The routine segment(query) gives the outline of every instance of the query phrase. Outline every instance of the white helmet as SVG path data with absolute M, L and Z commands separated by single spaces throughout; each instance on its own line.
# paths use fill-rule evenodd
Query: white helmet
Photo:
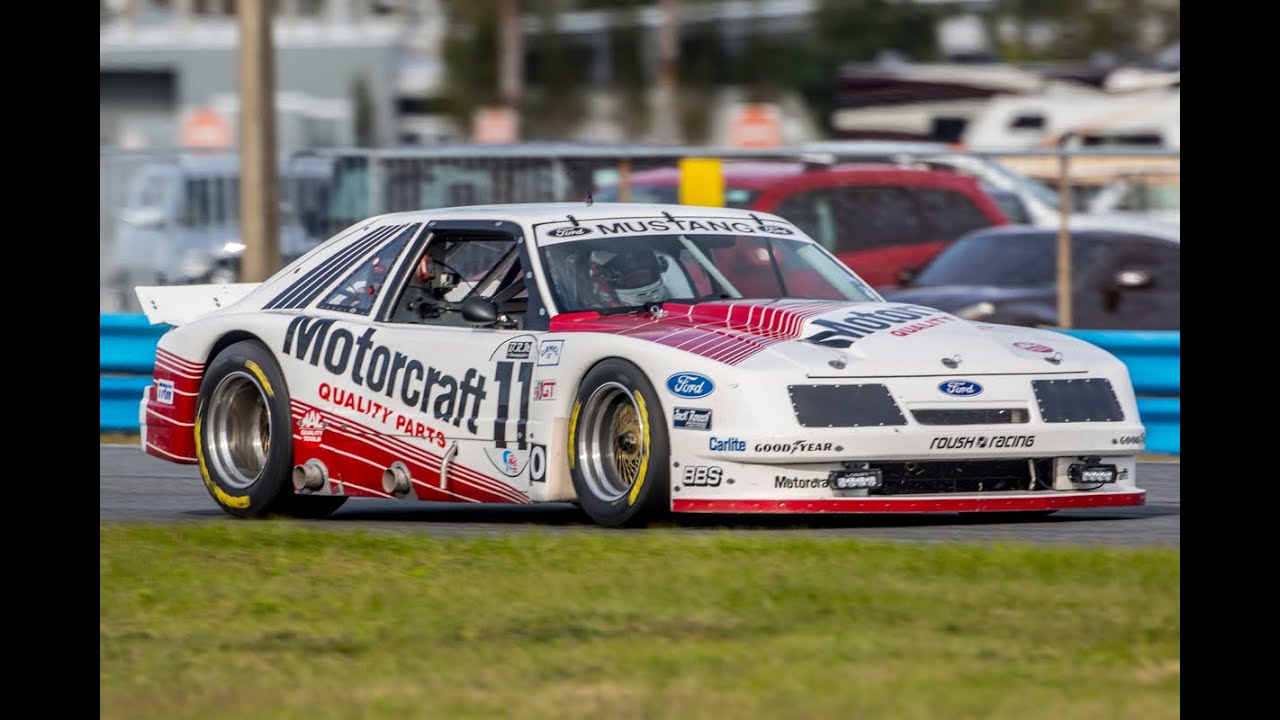
M 606 263 L 603 268 L 606 281 L 622 305 L 643 305 L 664 301 L 667 297 L 667 292 L 662 277 L 664 262 L 652 252 L 643 250 L 620 253 Z

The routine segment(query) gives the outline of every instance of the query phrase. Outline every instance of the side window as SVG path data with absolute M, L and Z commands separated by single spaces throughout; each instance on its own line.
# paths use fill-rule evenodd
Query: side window
M 957 191 L 937 188 L 914 188 L 913 192 L 919 203 L 920 211 L 927 225 L 932 227 L 939 238 L 954 239 L 970 231 L 994 225 L 992 221 L 987 217 L 970 197 Z
M 836 252 L 836 220 L 832 205 L 831 193 L 825 189 L 801 191 L 782 200 L 773 212 L 789 220 L 803 231 L 830 251 Z
M 912 199 L 904 188 L 889 186 L 847 186 L 838 189 L 836 219 L 839 229 L 839 238 L 835 252 L 840 253 L 914 244 L 928 240 L 926 229 L 921 222 L 918 209 Z
M 344 278 L 337 288 L 318 304 L 320 308 L 361 315 L 368 315 L 391 270 L 409 242 L 416 234 L 421 225 L 413 224 L 379 247 Z
M 474 295 L 491 299 L 498 307 L 500 327 L 522 327 L 529 301 L 523 268 L 515 241 L 511 236 L 493 237 L 478 237 L 470 235 L 434 235 L 429 240 L 423 252 L 413 260 L 411 272 L 392 312 L 391 322 L 451 326 L 474 327 L 461 317 L 461 302 L 469 296 Z

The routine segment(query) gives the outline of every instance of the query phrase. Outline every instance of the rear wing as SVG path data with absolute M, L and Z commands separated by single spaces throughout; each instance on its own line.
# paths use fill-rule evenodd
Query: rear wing
M 185 324 L 195 318 L 228 306 L 240 300 L 261 283 L 239 283 L 235 284 L 214 284 L 134 287 L 144 313 L 151 324 L 167 324 L 175 326 Z

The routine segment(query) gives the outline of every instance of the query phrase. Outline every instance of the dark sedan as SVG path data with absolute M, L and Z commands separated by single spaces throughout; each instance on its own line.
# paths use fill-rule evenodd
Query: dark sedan
M 979 229 L 958 239 L 919 271 L 903 273 L 898 289 L 883 293 L 890 300 L 934 307 L 971 320 L 1037 327 L 1060 327 L 1057 309 L 1057 229 L 1022 225 Z M 1077 329 L 1180 330 L 1180 241 L 1177 235 L 1165 236 L 1124 230 L 1086 229 L 1071 232 L 1072 327 Z

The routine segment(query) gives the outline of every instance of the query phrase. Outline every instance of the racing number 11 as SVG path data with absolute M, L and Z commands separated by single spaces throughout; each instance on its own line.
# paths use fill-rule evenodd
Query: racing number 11
M 529 412 L 530 384 L 533 368 L 533 362 L 524 362 L 498 361 L 496 372 L 496 379 L 498 386 L 498 405 L 494 428 L 495 447 L 507 447 L 506 428 L 512 399 L 513 383 L 513 376 L 519 374 L 515 381 L 519 383 L 518 399 L 518 416 L 516 420 L 516 441 L 518 449 L 525 449 L 527 445 L 526 427 Z

